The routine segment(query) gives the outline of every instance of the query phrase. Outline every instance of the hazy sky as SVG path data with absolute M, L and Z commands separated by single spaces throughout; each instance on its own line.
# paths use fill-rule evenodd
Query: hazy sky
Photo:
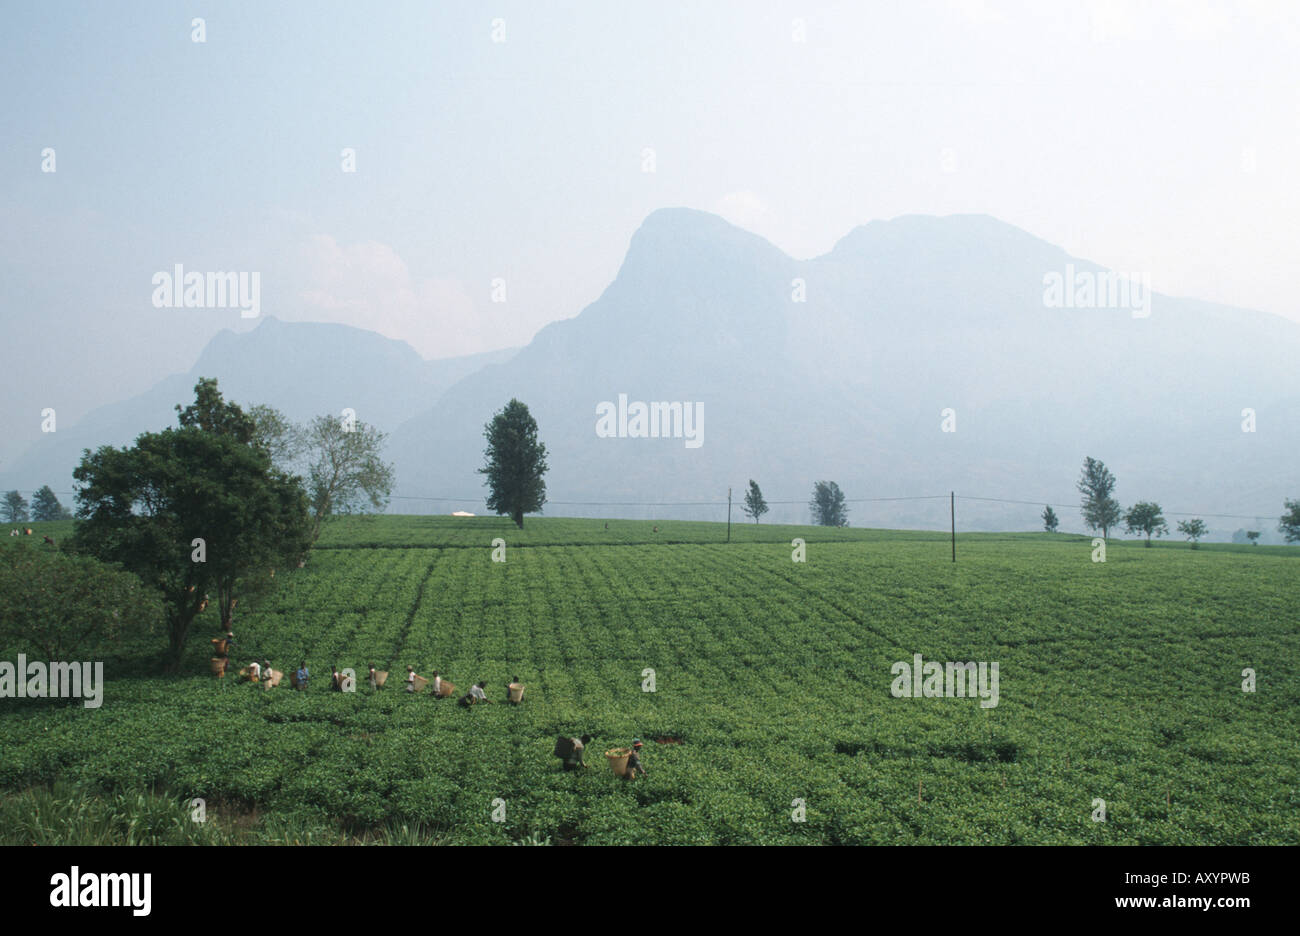
M 342 321 L 406 340 L 429 358 L 524 344 L 546 322 L 576 314 L 609 283 L 639 222 L 655 208 L 679 204 L 718 212 L 801 258 L 821 254 L 857 224 L 908 213 L 986 212 L 1113 269 L 1150 272 L 1155 289 L 1300 317 L 1294 286 L 1300 235 L 1300 4 L 1279 2 L 883 3 L 751 3 L 387 3 L 7 4 L 0 16 L 0 323 L 4 340 L 0 460 L 39 434 L 41 408 L 56 406 L 62 424 L 188 367 L 219 329 L 253 327 L 233 309 L 154 309 L 152 274 L 173 269 L 260 271 L 262 312 L 287 319 Z M 496 277 L 505 280 L 507 302 L 491 302 Z M 193 17 L 203 17 L 207 41 L 193 42 Z M 54 148 L 56 172 L 42 172 L 44 149 Z M 356 172 L 343 172 L 343 149 L 354 149 Z

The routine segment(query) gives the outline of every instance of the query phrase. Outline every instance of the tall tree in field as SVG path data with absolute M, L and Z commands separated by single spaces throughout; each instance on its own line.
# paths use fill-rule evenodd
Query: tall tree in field
M 44 485 L 34 495 L 32 501 L 32 509 L 33 519 L 40 521 L 55 521 L 69 518 L 71 514 L 59 501 L 56 495 L 48 485 Z
M 1107 538 L 1109 529 L 1117 525 L 1121 519 L 1121 505 L 1112 495 L 1117 480 L 1101 461 L 1088 457 L 1085 461 L 1077 487 L 1082 496 L 1081 511 L 1085 522 L 1089 528 L 1101 531 L 1103 539 Z
M 1208 528 L 1201 518 L 1195 518 L 1188 521 L 1179 521 L 1177 524 L 1178 531 L 1186 536 L 1191 542 L 1191 548 L 1197 548 L 1200 539 L 1208 532 Z
M 1138 502 L 1132 506 L 1125 516 L 1126 532 L 1132 533 L 1136 532 L 1145 533 L 1145 546 L 1149 548 L 1151 544 L 1151 537 L 1153 533 L 1158 537 L 1168 532 L 1167 525 L 1159 505 L 1152 502 Z
M 1287 498 L 1284 502 L 1286 513 L 1280 518 L 1279 531 L 1283 533 L 1287 543 L 1300 542 L 1300 499 L 1294 501 Z
M 1261 535 L 1260 531 L 1247 531 L 1246 535 L 1249 542 L 1253 545 L 1257 545 L 1257 542 Z
M 28 503 L 17 490 L 12 490 L 5 495 L 2 507 L 6 522 L 14 523 L 26 521 L 28 517 Z
M 770 511 L 758 485 L 752 478 L 749 483 L 749 487 L 745 496 L 742 509 L 745 514 L 753 518 L 756 524 L 762 515 Z
M 0 550 L 0 644 L 12 649 L 41 651 L 46 660 L 57 661 L 88 657 L 105 642 L 115 640 L 130 630 L 145 633 L 152 630 L 161 618 L 161 605 L 157 593 L 145 587 L 137 576 L 113 568 L 89 556 L 70 555 L 52 550 L 15 547 Z
M 846 503 L 844 495 L 836 482 L 817 481 L 815 484 L 810 506 L 814 523 L 823 526 L 846 527 L 848 523 Z
M 1043 521 L 1045 531 L 1051 533 L 1056 532 L 1059 525 L 1059 520 L 1051 505 L 1046 505 L 1041 517 Z
M 302 432 L 298 442 L 306 459 L 307 485 L 313 516 L 312 543 L 318 538 L 324 518 L 334 513 L 350 513 L 362 510 L 368 505 L 375 510 L 382 510 L 387 504 L 394 482 L 394 467 L 382 460 L 382 449 L 387 436 L 375 427 L 353 419 L 322 415 L 313 419 Z
M 73 475 L 80 484 L 75 548 L 132 571 L 161 595 L 168 637 L 168 668 L 178 670 L 190 629 L 209 592 L 216 592 L 222 627 L 229 628 L 237 595 L 264 586 L 276 567 L 296 561 L 309 547 L 310 525 L 305 495 L 298 479 L 273 468 L 266 453 L 250 443 L 251 434 L 239 408 L 221 401 L 219 393 L 199 382 L 196 405 L 182 412 L 183 427 L 141 435 L 130 449 L 106 446 L 85 455 Z
M 546 500 L 545 473 L 548 469 L 545 445 L 539 441 L 537 425 L 525 404 L 514 398 L 486 424 L 484 433 L 488 444 L 484 453 L 487 463 L 478 471 L 486 476 L 485 485 L 490 489 L 486 507 L 498 514 L 507 514 L 522 529 L 524 514 L 540 511 Z

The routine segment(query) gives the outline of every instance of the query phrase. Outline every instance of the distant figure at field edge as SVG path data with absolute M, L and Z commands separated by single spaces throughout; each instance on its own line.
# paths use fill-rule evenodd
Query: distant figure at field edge
M 301 691 L 306 690 L 310 674 L 306 663 L 303 661 L 296 672 L 296 688 Z

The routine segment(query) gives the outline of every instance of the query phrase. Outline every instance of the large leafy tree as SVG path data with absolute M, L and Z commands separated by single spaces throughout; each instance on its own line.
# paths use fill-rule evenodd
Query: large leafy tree
M 55 521 L 69 518 L 71 514 L 59 501 L 56 495 L 48 485 L 44 485 L 34 495 L 32 501 L 32 509 L 33 519 L 40 521 Z
M 1101 461 L 1086 457 L 1077 487 L 1082 496 L 1081 511 L 1084 520 L 1089 528 L 1101 531 L 1103 539 L 1107 538 L 1109 529 L 1118 525 L 1121 519 L 1121 505 L 1112 495 L 1117 480 Z
M 1145 534 L 1145 546 L 1150 547 L 1152 533 L 1158 537 L 1168 532 L 1168 528 L 1159 505 L 1152 502 L 1138 502 L 1131 507 L 1124 518 L 1126 525 L 1126 532 L 1132 533 L 1137 532 Z
M 0 643 L 9 648 L 40 650 L 50 661 L 62 661 L 93 652 L 106 642 L 117 639 L 130 630 L 144 633 L 153 630 L 161 619 L 161 604 L 157 593 L 146 587 L 136 575 L 116 569 L 91 557 L 19 545 L 0 550 Z
M 323 415 L 315 418 L 297 435 L 283 431 L 274 432 L 267 430 L 264 436 L 267 451 L 292 452 L 296 446 L 306 460 L 306 474 L 313 519 L 311 538 L 313 543 L 319 536 L 324 518 L 335 513 L 351 513 L 369 507 L 379 511 L 386 506 L 394 483 L 394 467 L 384 462 L 381 456 L 386 434 L 363 422 Z
M 12 490 L 5 495 L 2 507 L 6 522 L 14 523 L 26 521 L 28 516 L 28 503 L 17 490 Z
M 756 524 L 762 515 L 770 511 L 757 482 L 751 479 L 749 483 L 749 487 L 745 496 L 742 510 L 748 516 L 753 518 Z
M 843 493 L 836 482 L 816 481 L 814 487 L 814 491 L 810 504 L 813 520 L 816 525 L 842 527 L 848 526 L 846 501 Z
M 1300 499 L 1294 500 L 1288 499 L 1284 501 L 1285 512 L 1280 519 L 1279 531 L 1283 533 L 1287 543 L 1300 542 Z
M 545 474 L 548 469 L 545 445 L 538 439 L 538 426 L 525 404 L 514 398 L 485 425 L 484 435 L 488 443 L 484 453 L 487 464 L 478 471 L 486 476 L 485 484 L 489 489 L 487 508 L 499 514 L 506 514 L 522 529 L 524 514 L 540 511 L 546 502 Z
M 230 628 L 234 604 L 239 593 L 262 586 L 276 567 L 300 558 L 309 546 L 310 526 L 305 496 L 298 479 L 273 468 L 265 451 L 251 444 L 251 424 L 237 406 L 221 401 L 214 382 L 207 393 L 204 380 L 196 388 L 196 405 L 181 412 L 182 427 L 141 435 L 131 448 L 103 447 L 93 453 L 87 451 L 73 475 L 79 483 L 76 549 L 119 563 L 161 594 L 168 637 L 168 666 L 177 669 L 193 622 L 209 593 L 216 593 L 223 628 Z

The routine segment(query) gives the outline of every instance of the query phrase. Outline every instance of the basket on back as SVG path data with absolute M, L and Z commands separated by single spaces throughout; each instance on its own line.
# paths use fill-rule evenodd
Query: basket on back
M 383 687 L 389 674 L 389 671 L 380 671 L 376 670 L 374 674 L 375 687 L 379 688 Z
M 525 686 L 519 683 L 510 683 L 508 687 L 509 702 L 517 703 L 521 702 Z
M 211 658 L 211 669 L 214 674 L 220 678 L 224 677 L 225 672 L 229 657 L 221 656 Z
M 630 748 L 616 748 L 604 752 L 607 758 L 613 771 L 617 776 L 622 777 L 627 773 L 627 761 L 632 752 Z
M 273 688 L 278 686 L 284 674 L 280 671 L 272 669 L 263 677 L 264 688 Z
M 415 693 L 421 691 L 428 685 L 429 681 L 428 679 L 417 674 L 414 676 L 412 681 Z
M 438 697 L 452 697 L 456 691 L 455 685 L 448 680 L 442 679 L 440 682 L 440 687 L 438 693 Z

